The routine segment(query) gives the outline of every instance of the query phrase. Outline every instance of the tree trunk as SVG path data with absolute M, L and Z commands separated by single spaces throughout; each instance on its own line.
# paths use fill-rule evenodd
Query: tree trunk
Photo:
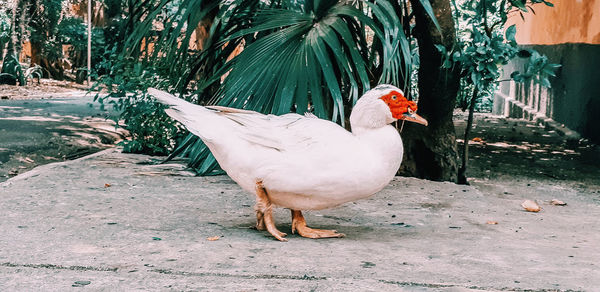
M 31 65 L 37 64 L 38 65 L 42 66 L 42 52 L 41 48 L 42 44 L 37 42 L 30 42 L 31 52 L 31 59 L 30 61 Z M 47 77 L 49 76 L 45 76 L 43 77 Z
M 20 48 L 19 43 L 21 39 L 20 27 L 18 24 L 20 19 L 19 15 L 22 10 L 21 7 L 24 1 L 18 1 L 14 5 L 12 12 L 11 18 L 10 37 L 7 47 L 7 55 L 12 55 L 18 58 L 18 56 L 20 53 Z
M 214 20 L 214 16 L 211 17 L 207 17 L 201 20 L 198 24 L 198 25 L 194 31 L 195 39 L 195 49 L 199 51 L 201 51 L 205 49 L 205 43 L 209 36 L 210 27 L 211 27 Z
M 12 10 L 10 34 L 10 39 L 7 46 L 7 53 L 3 60 L 3 65 L 0 71 L 2 73 L 7 73 L 12 75 L 11 80 L 2 80 L 2 83 L 16 85 L 17 80 L 20 86 L 26 85 L 26 80 L 19 62 L 20 60 L 20 55 L 22 47 L 22 41 L 25 30 L 25 10 L 27 3 L 22 0 L 16 2 Z
M 50 78 L 58 80 L 63 80 L 65 76 L 64 73 L 64 68 L 56 61 L 52 61 L 47 58 L 43 53 L 42 48 L 43 44 L 39 42 L 32 41 L 30 42 L 31 48 L 31 64 L 37 64 L 43 68 L 44 75 L 49 74 L 49 76 L 43 76 Z
M 469 106 L 469 113 L 467 123 L 464 134 L 463 140 L 461 162 L 461 166 L 459 169 L 458 174 L 457 183 L 462 184 L 468 184 L 466 173 L 468 162 L 469 134 L 470 134 L 473 123 L 473 118 L 476 102 L 479 92 L 477 87 L 475 87 L 474 91 L 473 91 Z
M 458 160 L 456 138 L 452 117 L 460 82 L 460 68 L 456 65 L 451 69 L 442 68 L 442 56 L 434 45 L 443 44 L 449 52 L 453 47 L 455 42 L 455 30 L 450 1 L 446 0 L 430 0 L 434 12 L 441 27 L 441 33 L 435 26 L 418 0 L 411 0 L 416 19 L 415 34 L 419 45 L 420 63 L 418 85 L 419 90 L 418 113 L 429 121 L 429 125 L 426 127 L 408 122 L 404 127 L 403 135 L 405 151 L 403 165 L 400 170 L 400 174 L 439 181 L 457 181 Z
M 28 21 L 29 11 L 36 4 L 27 3 L 30 1 L 23 0 L 19 0 L 17 9 L 19 9 L 17 19 L 18 24 L 17 41 L 15 44 L 16 48 L 17 58 L 21 61 L 20 57 L 22 52 L 26 34 L 28 27 Z

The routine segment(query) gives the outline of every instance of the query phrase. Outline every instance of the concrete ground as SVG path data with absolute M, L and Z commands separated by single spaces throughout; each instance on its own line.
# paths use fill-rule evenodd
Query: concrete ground
M 67 291 L 85 288 L 94 291 L 249 291 L 253 290 L 298 291 L 467 291 L 475 290 L 499 291 L 598 291 L 600 287 L 600 191 L 597 185 L 583 187 L 575 181 L 490 178 L 476 179 L 468 186 L 398 177 L 385 189 L 370 199 L 347 204 L 331 210 L 306 212 L 309 226 L 336 229 L 346 234 L 346 238 L 314 240 L 288 234 L 289 242 L 278 242 L 267 234 L 248 228 L 254 224 L 253 197 L 245 193 L 226 176 L 196 177 L 186 169 L 183 162 L 155 166 L 160 159 L 142 155 L 122 154 L 115 148 L 75 160 L 45 165 L 0 184 L 0 281 L 3 291 Z M 281 231 L 290 233 L 290 211 L 277 209 L 276 220 Z M 520 205 L 525 199 L 537 200 L 544 210 L 538 213 L 525 212 Z M 556 206 L 549 203 L 553 198 L 566 202 L 567 206 Z
M 124 137 L 126 133 L 122 128 L 116 129 L 113 121 L 106 118 L 112 114 L 100 108 L 100 104 L 93 101 L 93 94 L 87 94 L 81 91 L 76 91 L 72 94 L 60 93 L 61 98 L 55 98 L 59 93 L 47 93 L 45 98 L 16 99 L 0 100 L 0 182 L 43 164 L 73 159 L 113 147 L 114 143 Z

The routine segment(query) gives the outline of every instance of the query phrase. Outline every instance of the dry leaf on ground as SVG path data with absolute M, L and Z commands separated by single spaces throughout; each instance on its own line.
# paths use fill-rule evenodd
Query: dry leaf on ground
M 107 183 L 105 183 L 104 186 L 106 188 L 111 187 L 111 184 Z
M 220 236 L 214 236 L 212 237 L 208 237 L 207 240 L 210 241 L 215 241 L 220 239 Z
M 496 221 L 487 221 L 486 224 L 492 225 L 496 225 L 499 223 Z
M 521 205 L 524 209 L 530 212 L 538 212 L 542 209 L 541 208 L 535 201 L 529 200 L 525 200 Z
M 550 202 L 552 205 L 563 206 L 567 205 L 568 204 L 560 200 L 556 199 L 552 199 Z

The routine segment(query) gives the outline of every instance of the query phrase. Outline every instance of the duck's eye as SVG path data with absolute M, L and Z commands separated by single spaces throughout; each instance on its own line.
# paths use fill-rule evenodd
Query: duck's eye
M 413 110 L 410 108 L 408 108 L 408 113 L 410 114 L 414 114 L 414 110 Z
M 397 96 L 396 95 L 392 95 L 391 99 L 393 100 L 397 100 Z

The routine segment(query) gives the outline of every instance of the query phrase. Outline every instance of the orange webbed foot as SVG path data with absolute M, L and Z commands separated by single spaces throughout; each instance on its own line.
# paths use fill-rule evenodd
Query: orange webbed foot
M 345 234 L 339 233 L 335 230 L 315 229 L 308 227 L 304 218 L 300 210 L 291 210 L 292 214 L 292 233 L 298 232 L 298 234 L 304 237 L 316 239 L 319 238 L 338 238 L 345 237 Z

